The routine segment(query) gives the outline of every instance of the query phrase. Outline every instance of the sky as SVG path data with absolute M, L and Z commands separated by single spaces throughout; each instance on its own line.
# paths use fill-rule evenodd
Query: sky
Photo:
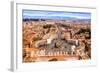
M 45 19 L 66 19 L 71 18 L 84 19 L 91 19 L 91 13 L 77 12 L 64 12 L 58 11 L 60 12 L 56 11 L 42 11 L 28 10 L 23 10 L 23 19 L 29 18 L 30 19 L 42 19 L 40 18 Z

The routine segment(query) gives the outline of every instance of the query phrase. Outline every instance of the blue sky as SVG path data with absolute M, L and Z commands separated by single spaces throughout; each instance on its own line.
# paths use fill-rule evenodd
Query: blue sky
M 85 19 L 91 19 L 91 13 L 87 13 L 81 12 L 82 13 L 78 12 L 64 12 L 50 11 L 42 11 L 28 10 L 23 10 L 23 18 L 28 18 L 37 19 L 41 18 L 46 19 L 63 19 L 72 18 Z

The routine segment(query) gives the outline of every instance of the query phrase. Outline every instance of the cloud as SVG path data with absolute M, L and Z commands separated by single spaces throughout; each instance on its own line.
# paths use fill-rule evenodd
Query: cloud
M 47 18 L 52 17 L 69 17 L 73 18 L 86 19 L 91 19 L 91 13 L 86 13 L 80 12 L 82 13 L 78 12 L 61 12 L 47 11 L 36 11 L 28 10 L 24 10 L 23 12 L 23 16 L 24 18 L 28 18 L 41 17 L 49 17 Z

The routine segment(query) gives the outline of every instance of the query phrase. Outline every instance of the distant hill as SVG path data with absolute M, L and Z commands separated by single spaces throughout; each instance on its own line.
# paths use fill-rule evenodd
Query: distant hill
M 42 20 L 40 21 L 53 20 L 60 20 L 64 21 L 65 20 L 70 21 L 74 23 L 83 23 L 90 24 L 91 23 L 91 19 L 82 19 L 67 17 L 69 18 L 64 19 L 66 18 L 62 18 L 54 19 L 55 18 L 51 19 L 46 19 L 40 18 L 36 19 L 35 17 L 35 19 L 31 18 L 24 18 L 23 21 L 38 21 Z

